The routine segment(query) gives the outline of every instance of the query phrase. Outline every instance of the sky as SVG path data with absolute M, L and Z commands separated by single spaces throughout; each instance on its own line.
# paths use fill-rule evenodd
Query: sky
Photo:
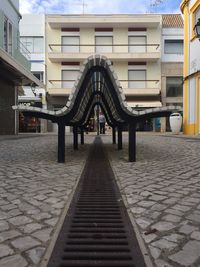
M 179 8 L 181 0 L 20 0 L 20 14 L 34 13 L 39 14 L 44 13 L 53 14 L 51 13 L 66 14 L 126 14 L 149 13 L 180 13 L 180 8 Z

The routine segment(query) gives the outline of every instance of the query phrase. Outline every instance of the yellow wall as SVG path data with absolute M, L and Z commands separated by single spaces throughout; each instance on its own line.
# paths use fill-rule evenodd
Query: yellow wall
M 181 9 L 183 13 L 184 17 L 184 77 L 187 77 L 190 73 L 189 69 L 191 62 L 190 55 L 189 51 L 192 51 L 193 47 L 194 35 L 193 29 L 194 25 L 194 15 L 193 13 L 196 8 L 200 3 L 200 1 L 198 0 L 191 0 L 186 1 L 182 1 L 181 5 Z M 184 105 L 183 120 L 184 128 L 184 132 L 185 134 L 194 135 L 199 134 L 199 97 L 200 97 L 199 90 L 200 90 L 199 85 L 199 76 L 195 74 L 196 82 L 196 108 L 195 115 L 196 119 L 195 123 L 189 123 L 189 101 L 190 101 L 189 96 L 189 83 L 190 77 L 184 81 L 183 95 Z M 191 101 L 190 105 L 192 105 Z

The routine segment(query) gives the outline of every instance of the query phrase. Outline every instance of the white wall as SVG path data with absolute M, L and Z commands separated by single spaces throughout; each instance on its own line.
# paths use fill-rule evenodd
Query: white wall
M 165 54 L 164 51 L 164 44 L 165 40 L 183 40 L 184 38 L 184 34 L 183 29 L 179 28 L 163 28 L 162 31 L 162 42 L 161 46 L 162 56 L 162 62 L 183 62 L 183 54 Z

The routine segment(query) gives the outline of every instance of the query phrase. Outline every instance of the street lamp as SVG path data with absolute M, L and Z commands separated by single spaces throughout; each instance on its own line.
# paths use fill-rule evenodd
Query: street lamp
M 195 36 L 199 39 L 200 42 L 200 17 L 194 27 Z

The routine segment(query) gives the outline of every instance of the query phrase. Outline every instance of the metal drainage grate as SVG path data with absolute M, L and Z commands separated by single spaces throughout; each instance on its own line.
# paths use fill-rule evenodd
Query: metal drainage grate
M 115 181 L 113 172 L 105 155 L 100 138 L 97 137 L 92 147 L 78 186 L 56 243 L 47 267 L 144 267 L 146 266 L 134 233 L 132 227 Z

